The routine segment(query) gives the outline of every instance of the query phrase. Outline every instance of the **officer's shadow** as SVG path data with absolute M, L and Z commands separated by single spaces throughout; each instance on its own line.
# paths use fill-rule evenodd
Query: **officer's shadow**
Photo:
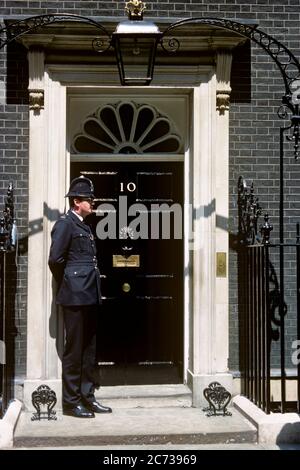
M 56 351 L 61 361 L 63 356 L 64 336 L 63 315 L 61 311 L 61 307 L 57 305 L 55 301 L 56 295 L 57 285 L 56 287 L 56 282 L 52 275 L 52 294 L 51 311 L 49 319 L 49 333 L 51 338 L 55 339 Z
M 55 344 L 57 353 L 61 361 L 62 360 L 63 354 L 64 337 L 63 316 L 61 311 L 61 307 L 58 306 L 55 301 L 57 288 L 56 283 L 52 275 L 52 292 L 51 311 L 49 319 L 49 334 L 51 338 L 55 339 Z M 62 214 L 58 209 L 52 209 L 44 202 L 44 214 L 48 220 L 53 222 L 59 219 Z M 65 208 L 63 212 L 66 212 L 66 206 Z

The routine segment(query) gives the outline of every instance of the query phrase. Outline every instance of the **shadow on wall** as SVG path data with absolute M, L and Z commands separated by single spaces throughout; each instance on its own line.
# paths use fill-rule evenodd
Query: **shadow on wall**
M 27 49 L 22 45 L 16 42 L 7 45 L 7 76 L 6 99 L 7 105 L 28 105 L 29 101 L 28 84 L 29 80 L 27 54 Z
M 63 331 L 62 324 L 62 315 L 60 315 L 59 309 L 55 303 L 55 296 L 53 296 L 51 306 L 51 313 L 49 319 L 49 331 L 51 338 L 55 338 L 56 348 L 57 352 L 61 360 L 62 357 L 63 345 L 63 335 L 59 333 Z M 27 254 L 28 250 L 28 239 L 32 236 L 43 231 L 43 217 L 30 221 L 28 227 L 28 235 L 20 239 L 18 243 L 18 253 L 22 255 Z M 61 212 L 57 209 L 52 209 L 44 202 L 44 215 L 48 221 L 54 222 L 60 218 Z M 52 289 L 54 293 L 56 289 L 56 285 L 54 279 L 52 279 Z
M 233 51 L 233 57 L 231 75 L 231 86 L 232 90 L 230 100 L 232 104 L 239 103 L 251 103 L 251 43 L 249 39 L 243 44 L 236 47 Z
M 285 424 L 280 432 L 277 437 L 276 442 L 277 445 L 285 447 L 284 445 L 287 444 L 299 444 L 300 446 L 300 417 L 297 422 Z
M 60 308 L 56 303 L 55 298 L 56 300 L 56 291 L 57 287 L 54 279 L 52 276 L 52 290 L 53 294 L 51 304 L 51 313 L 49 319 L 49 333 L 51 338 L 55 339 L 55 345 L 58 356 L 62 361 L 63 353 L 64 342 L 63 313 Z
M 33 235 L 37 233 L 42 232 L 43 228 L 43 218 L 33 220 L 28 223 L 28 235 L 19 239 L 18 244 L 19 254 L 26 254 L 28 251 L 28 238 Z M 54 222 L 63 214 L 57 209 L 52 209 L 44 202 L 44 215 L 49 221 Z

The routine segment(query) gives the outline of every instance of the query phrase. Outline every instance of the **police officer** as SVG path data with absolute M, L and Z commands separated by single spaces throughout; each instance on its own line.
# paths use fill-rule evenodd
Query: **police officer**
M 108 413 L 112 411 L 109 407 L 104 406 L 97 402 L 94 395 L 95 385 L 94 375 L 96 362 L 96 340 L 97 318 L 101 301 L 100 282 L 100 275 L 97 263 L 95 242 L 90 227 L 84 223 L 85 217 L 92 213 L 94 194 L 93 184 L 90 179 L 80 176 L 72 181 L 67 195 L 70 203 L 70 210 L 55 223 L 51 233 L 52 241 L 49 258 L 49 266 L 57 284 L 56 303 L 61 305 L 63 310 L 65 331 L 65 344 L 62 365 L 63 394 L 62 398 L 63 414 L 83 418 L 95 417 L 94 413 Z

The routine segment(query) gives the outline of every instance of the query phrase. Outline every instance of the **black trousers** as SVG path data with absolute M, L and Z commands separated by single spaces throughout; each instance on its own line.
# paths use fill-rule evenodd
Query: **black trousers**
M 62 370 L 63 392 L 62 403 L 63 407 L 72 407 L 94 401 L 95 399 L 94 394 L 96 378 L 95 379 L 96 365 L 96 340 L 98 305 L 82 306 L 63 307 L 65 331 L 65 344 L 62 365 Z

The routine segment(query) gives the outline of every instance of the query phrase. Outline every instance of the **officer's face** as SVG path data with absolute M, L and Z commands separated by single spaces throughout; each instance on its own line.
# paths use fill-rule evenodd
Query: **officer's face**
M 93 199 L 89 198 L 79 198 L 81 199 L 76 199 L 74 200 L 76 212 L 84 218 L 90 214 L 92 213 L 93 203 Z

